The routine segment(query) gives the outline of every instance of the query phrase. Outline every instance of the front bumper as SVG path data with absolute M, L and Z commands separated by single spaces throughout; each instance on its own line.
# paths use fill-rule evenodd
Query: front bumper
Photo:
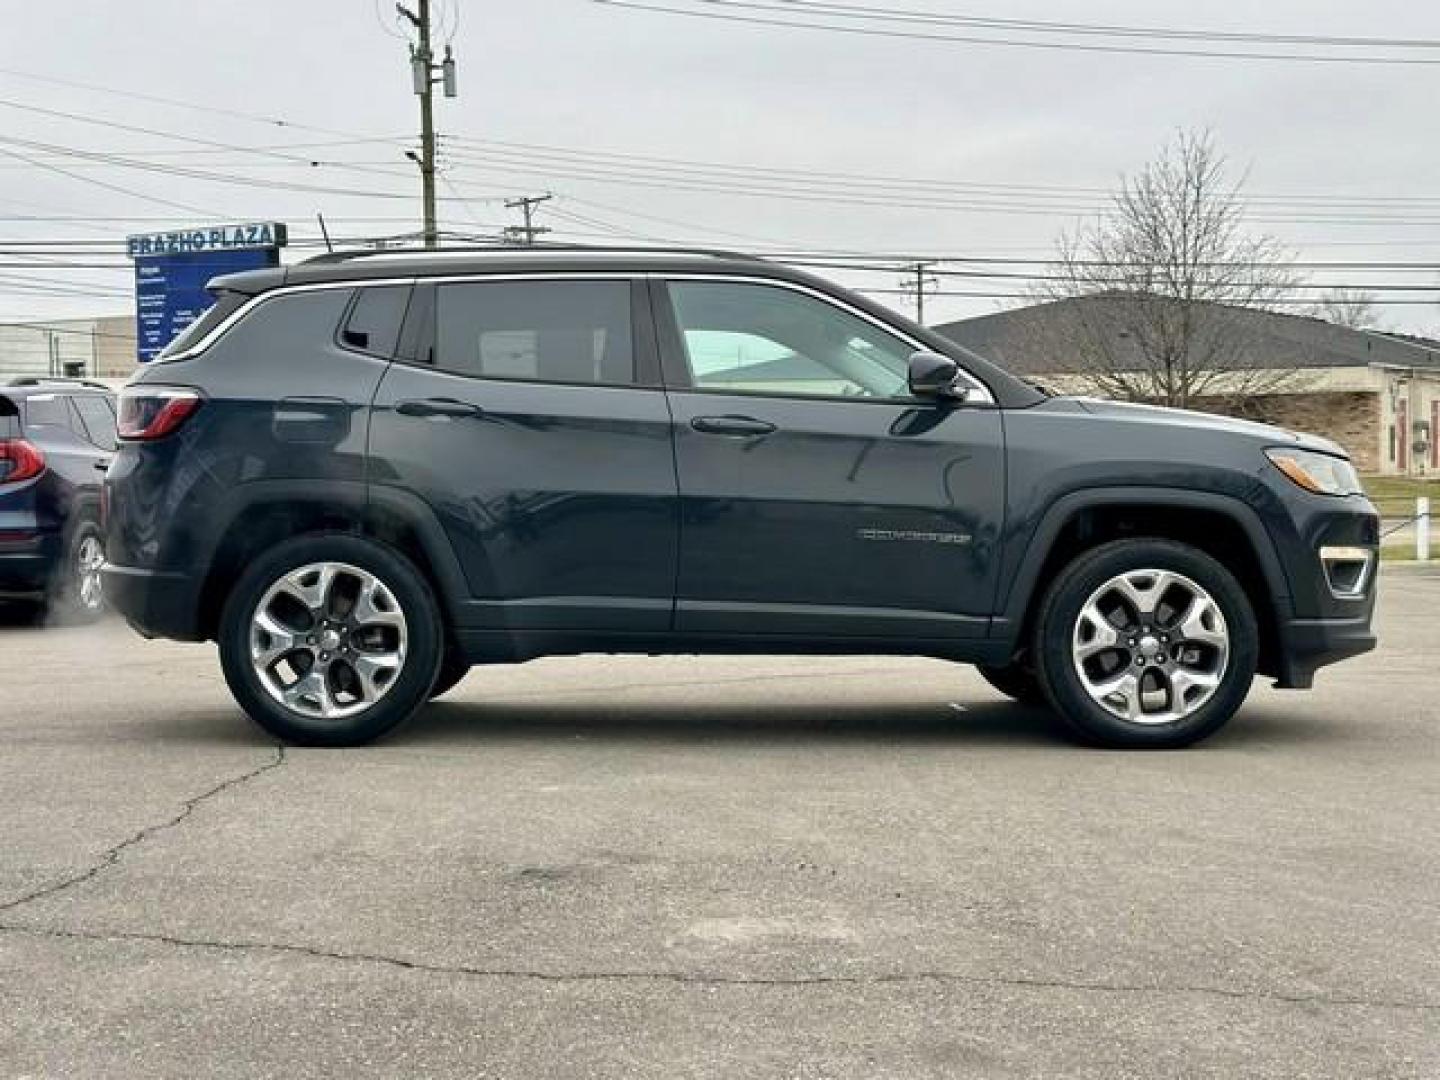
M 1292 618 L 1280 623 L 1279 630 L 1281 652 L 1279 657 L 1276 686 L 1283 689 L 1309 689 L 1319 668 L 1373 650 L 1378 642 L 1371 625 L 1371 615 L 1368 609 L 1363 615 L 1347 618 L 1302 619 Z
M 185 641 L 203 640 L 199 627 L 198 586 L 190 575 L 118 566 L 108 562 L 102 569 L 103 584 L 108 604 L 122 615 L 135 631 L 148 638 L 167 638 Z

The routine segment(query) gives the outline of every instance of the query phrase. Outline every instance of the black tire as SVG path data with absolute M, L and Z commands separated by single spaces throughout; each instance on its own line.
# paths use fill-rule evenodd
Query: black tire
M 435 684 L 429 695 L 432 700 L 441 696 L 453 689 L 464 679 L 471 669 L 471 665 L 463 660 L 456 657 L 452 654 L 447 654 L 440 667 Z
M 1035 671 L 1016 662 L 1003 667 L 977 666 L 978 673 L 997 691 L 1020 704 L 1043 707 L 1049 704 Z
M 82 518 L 74 522 L 67 538 L 63 560 L 56 568 L 49 596 L 49 606 L 51 617 L 70 625 L 91 623 L 101 618 L 106 611 L 103 589 L 95 561 L 96 553 L 102 563 L 104 556 L 104 535 L 98 523 L 92 519 Z
M 1251 602 L 1234 576 L 1215 559 L 1194 547 L 1169 540 L 1136 538 L 1116 541 L 1085 552 L 1056 574 L 1037 614 L 1033 649 L 1039 681 L 1061 721 L 1083 742 L 1115 748 L 1181 748 L 1211 735 L 1229 721 L 1248 695 L 1258 660 L 1259 634 Z M 1228 637 L 1228 658 L 1210 697 L 1188 714 L 1167 722 L 1137 722 L 1118 717 L 1091 696 L 1077 672 L 1072 643 L 1081 611 L 1094 592 L 1119 575 L 1140 570 L 1171 571 L 1185 576 L 1208 593 L 1223 616 Z
M 426 703 L 435 684 L 444 652 L 445 637 L 439 608 L 427 580 L 403 554 L 381 543 L 345 534 L 312 534 L 279 543 L 250 564 L 225 601 L 218 634 L 220 657 L 226 681 L 238 703 L 255 722 L 280 740 L 301 745 L 334 747 L 363 745 L 376 739 L 409 718 Z M 357 714 L 339 719 L 321 719 L 296 711 L 273 697 L 263 684 L 250 658 L 251 621 L 268 588 L 286 574 L 313 563 L 345 563 L 376 577 L 388 590 L 405 619 L 408 640 L 400 667 L 376 702 Z

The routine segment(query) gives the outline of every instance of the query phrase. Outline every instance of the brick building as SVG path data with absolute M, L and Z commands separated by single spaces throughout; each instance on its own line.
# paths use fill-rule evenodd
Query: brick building
M 1362 472 L 1423 475 L 1440 472 L 1440 341 L 1345 328 L 1316 318 L 1210 304 L 1193 305 L 1209 323 L 1209 333 L 1225 335 L 1227 365 L 1246 370 L 1290 372 L 1276 392 L 1192 401 L 1192 408 L 1232 414 L 1324 435 L 1346 447 Z M 1132 331 L 1107 296 L 1044 303 L 936 326 L 934 330 L 1015 372 L 1072 392 L 1093 392 L 1082 356 L 1084 350 L 1104 349 L 1111 370 L 1124 369 L 1127 353 L 1136 357 L 1135 369 L 1143 367 Z

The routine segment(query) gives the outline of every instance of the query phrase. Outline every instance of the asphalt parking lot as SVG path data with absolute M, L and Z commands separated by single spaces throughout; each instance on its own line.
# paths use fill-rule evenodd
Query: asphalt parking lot
M 1005 703 L 968 670 L 930 661 L 881 659 L 577 658 L 475 672 L 458 691 L 381 745 L 358 751 L 279 750 L 235 710 L 209 647 L 144 642 L 119 625 L 41 631 L 0 615 L 0 1075 L 7 1077 L 682 1077 L 1181 1076 L 1436 1077 L 1440 1064 L 1440 572 L 1397 568 L 1384 575 L 1380 651 L 1324 674 L 1310 695 L 1260 689 L 1228 730 L 1195 751 L 1146 754 L 1081 750 L 1057 740 L 1042 714 Z

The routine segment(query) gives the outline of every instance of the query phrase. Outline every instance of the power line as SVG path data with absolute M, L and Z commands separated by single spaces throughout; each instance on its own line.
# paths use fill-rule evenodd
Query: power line
M 102 162 L 124 168 L 218 183 L 250 187 L 390 200 L 409 200 L 411 196 L 394 192 L 311 184 L 272 179 L 268 180 L 209 171 L 183 166 L 150 162 L 134 158 L 0 135 L 0 144 L 46 150 L 69 157 Z M 503 196 L 468 195 L 464 197 L 472 201 L 503 201 Z M 103 183 L 79 174 L 66 173 L 93 183 Z M 54 169 L 59 167 L 25 159 L 38 166 Z M 217 216 L 208 211 L 196 211 L 212 216 Z M 193 211 L 197 208 L 182 207 Z
M 602 167 L 641 169 L 656 172 L 696 174 L 713 179 L 719 174 L 736 174 L 768 183 L 819 183 L 850 188 L 858 185 L 879 188 L 888 193 L 898 190 L 933 191 L 948 195 L 962 192 L 979 196 L 1019 196 L 1036 199 L 1097 199 L 1108 203 L 1118 192 L 1112 187 L 1104 187 L 987 181 L 966 181 L 947 178 L 795 168 L 633 153 L 610 150 L 579 149 L 544 144 L 443 135 L 441 141 L 458 149 L 449 152 L 478 157 L 487 153 Z M 1250 203 L 1281 203 L 1313 202 L 1370 205 L 1375 203 L 1440 204 L 1440 195 L 1384 193 L 1374 195 L 1315 192 L 1277 193 L 1245 193 Z
M 394 175 L 382 169 L 336 162 L 322 162 L 282 151 L 249 147 L 147 127 L 123 123 L 115 120 L 84 115 L 1 99 L 0 107 L 118 130 L 150 135 L 216 150 L 249 153 L 307 167 L 322 165 L 381 175 Z
M 155 95 L 7 68 L 0 68 L 0 75 L 46 84 L 76 89 L 155 104 L 248 121 L 264 125 L 331 135 L 352 136 L 356 133 L 302 123 L 281 118 Z
M 760 26 L 793 28 L 871 38 L 982 45 L 1106 54 L 1124 54 L 1172 57 L 1391 66 L 1427 66 L 1440 64 L 1440 58 L 1326 53 L 1284 53 L 1127 45 L 1018 39 L 989 36 L 918 32 L 881 26 L 854 26 L 823 21 L 821 13 L 807 14 L 788 0 L 783 5 L 735 0 L 702 0 L 713 8 L 772 13 L 782 17 L 770 17 L 764 14 L 743 14 L 733 10 L 700 10 L 634 0 L 591 0 L 598 4 L 644 12 Z
M 835 2 L 831 0 L 787 0 L 786 9 L 850 18 L 978 27 L 1065 35 L 1095 35 L 1170 40 L 1380 48 L 1440 49 L 1440 39 L 1394 38 L 1267 33 L 1252 31 L 1219 31 L 1097 23 L 1071 23 L 919 11 Z M 775 8 L 774 2 L 761 4 L 735 2 L 728 6 Z
M 211 211 L 171 200 L 153 196 L 68 170 L 60 166 L 35 160 L 18 151 L 0 146 L 0 153 L 20 160 L 37 168 L 44 169 L 86 183 L 135 198 L 176 209 L 210 215 Z M 13 141 L 0 138 L 0 143 Z

